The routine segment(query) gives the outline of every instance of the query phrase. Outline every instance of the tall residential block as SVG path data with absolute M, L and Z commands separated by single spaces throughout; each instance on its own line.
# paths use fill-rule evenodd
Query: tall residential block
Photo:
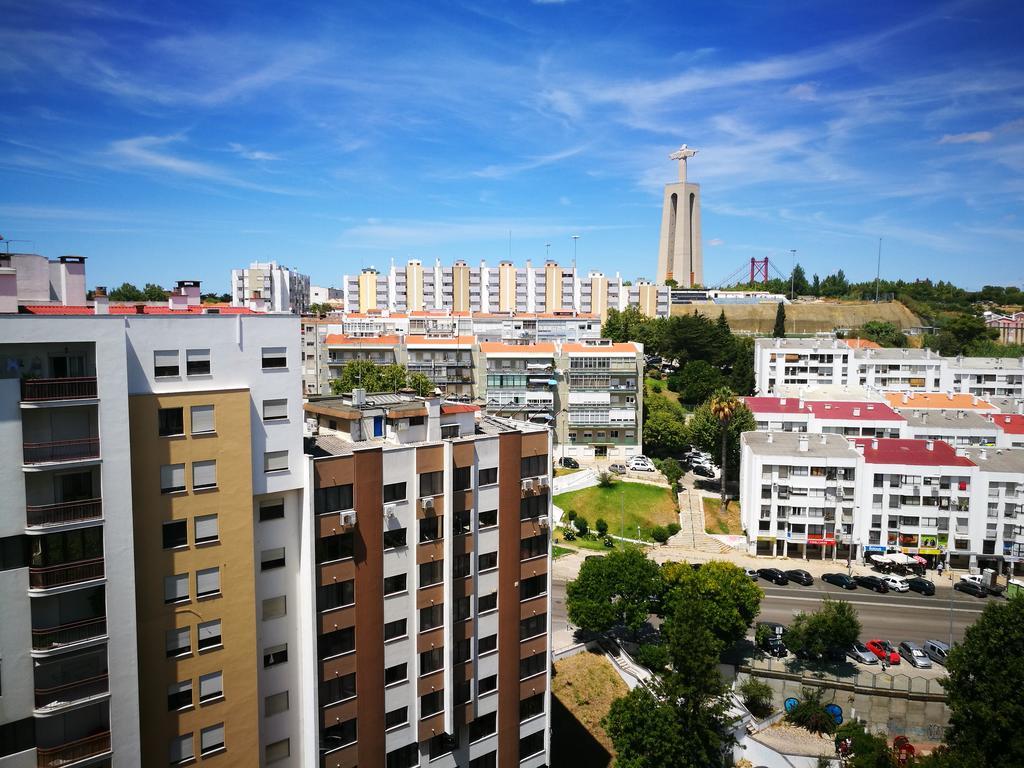
M 247 307 L 256 312 L 268 312 L 300 314 L 309 310 L 310 300 L 310 277 L 294 269 L 280 265 L 275 261 L 268 262 L 253 262 L 246 268 L 231 270 L 231 285 L 232 307 Z

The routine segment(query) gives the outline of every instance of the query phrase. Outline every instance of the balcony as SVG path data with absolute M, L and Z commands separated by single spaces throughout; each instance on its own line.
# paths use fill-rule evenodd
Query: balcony
M 111 738 L 108 730 L 56 747 L 37 747 L 37 768 L 61 768 L 86 759 L 103 755 L 111 751 Z
M 104 577 L 104 561 L 102 557 L 93 559 L 45 567 L 29 567 L 29 581 L 30 589 L 48 589 L 96 580 Z
M 49 710 L 72 704 L 106 694 L 109 690 L 108 676 L 105 672 L 94 676 L 71 682 L 45 688 L 35 688 L 35 710 Z
M 82 438 L 84 439 L 23 443 L 24 457 L 24 464 L 29 465 L 78 461 L 88 459 L 99 458 L 99 438 Z
M 33 650 L 40 651 L 50 651 L 57 650 L 63 647 L 92 640 L 106 636 L 106 617 L 99 617 L 69 623 L 49 628 L 39 629 L 32 628 Z
M 22 402 L 31 403 L 38 403 L 54 401 L 92 399 L 97 398 L 97 379 L 93 377 L 69 377 L 67 378 L 52 378 L 26 379 L 21 381 L 21 396 Z
M 26 506 L 26 521 L 27 527 L 32 528 L 69 524 L 102 518 L 102 501 L 98 498 L 42 505 L 32 505 Z

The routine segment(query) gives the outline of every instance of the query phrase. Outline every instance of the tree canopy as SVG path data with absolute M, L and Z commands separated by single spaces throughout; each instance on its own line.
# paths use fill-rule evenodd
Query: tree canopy
M 780 301 L 777 306 L 777 310 L 773 330 L 773 337 L 778 338 L 785 338 L 786 334 L 785 324 L 786 316 L 784 303 Z
M 657 564 L 647 558 L 642 551 L 632 548 L 615 549 L 603 557 L 585 560 L 576 579 L 568 583 L 566 589 L 566 605 L 569 621 L 586 631 L 603 632 L 621 624 L 635 634 L 647 621 L 654 603 L 660 595 L 662 585 Z
M 131 283 L 126 282 L 108 292 L 108 297 L 111 301 L 126 302 L 139 302 L 148 300 L 144 292 Z
M 826 595 L 818 609 L 810 613 L 798 612 L 784 633 L 784 641 L 788 648 L 795 653 L 813 658 L 821 657 L 830 649 L 845 649 L 858 639 L 861 628 L 856 609 L 846 601 L 829 599 Z
M 688 563 L 669 562 L 661 565 L 661 574 L 664 584 L 663 611 L 669 636 L 684 615 L 677 612 L 680 604 L 695 605 L 701 614 L 701 625 L 707 628 L 719 649 L 729 646 L 742 639 L 760 611 L 760 603 L 763 593 L 741 568 L 725 561 L 711 561 L 694 570 Z
M 680 372 L 670 377 L 668 381 L 669 389 L 677 392 L 683 402 L 690 404 L 699 404 L 708 399 L 715 390 L 725 385 L 725 379 L 722 373 L 721 369 L 704 360 L 693 360 L 685 365 Z
M 696 409 L 693 417 L 687 424 L 689 442 L 697 447 L 714 455 L 719 455 L 723 428 L 726 434 L 727 476 L 730 480 L 738 477 L 740 452 L 740 436 L 742 432 L 756 430 L 756 422 L 753 415 L 747 407 L 741 403 L 737 405 L 727 425 L 723 427 L 721 423 L 712 411 L 709 401 Z
M 404 366 L 396 364 L 380 366 L 368 360 L 358 359 L 347 362 L 338 377 L 330 381 L 332 392 L 338 394 L 350 392 L 356 388 L 362 388 L 369 392 L 395 392 L 404 388 L 413 389 L 417 395 L 426 396 L 435 389 L 435 384 L 423 374 L 418 372 L 409 374 Z
M 886 321 L 873 320 L 864 324 L 860 330 L 860 336 L 878 344 L 883 347 L 904 347 L 907 343 L 906 337 L 894 323 Z

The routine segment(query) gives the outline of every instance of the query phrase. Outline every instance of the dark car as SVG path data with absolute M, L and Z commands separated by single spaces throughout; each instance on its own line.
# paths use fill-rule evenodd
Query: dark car
M 779 658 L 784 658 L 788 655 L 788 651 L 782 639 L 785 629 L 784 625 L 774 622 L 758 622 L 755 633 L 755 637 L 759 648 L 769 655 Z
M 912 591 L 918 592 L 923 595 L 930 596 L 935 594 L 935 586 L 933 582 L 927 579 L 920 577 L 914 577 L 907 580 L 908 587 Z
M 789 580 L 784 572 L 777 568 L 762 568 L 757 570 L 758 576 L 763 579 L 777 585 L 787 585 Z
M 954 585 L 954 589 L 979 598 L 983 598 L 987 597 L 988 593 L 985 587 L 974 582 L 968 581 L 957 581 Z
M 889 592 L 889 585 L 879 577 L 871 575 L 858 575 L 853 578 L 859 586 L 871 589 L 881 594 Z
M 693 474 L 707 478 L 714 478 L 715 474 L 713 470 L 701 464 L 695 464 L 692 468 Z
M 559 459 L 559 465 L 564 468 L 574 469 L 578 469 L 580 465 L 578 461 L 571 457 L 563 457 Z
M 851 577 L 846 574 L 840 573 L 826 573 L 821 577 L 823 581 L 848 590 L 853 590 L 857 588 L 857 583 Z
M 795 582 L 803 586 L 811 586 L 814 582 L 813 577 L 806 570 L 798 569 L 791 569 L 784 572 L 786 577 L 790 580 Z

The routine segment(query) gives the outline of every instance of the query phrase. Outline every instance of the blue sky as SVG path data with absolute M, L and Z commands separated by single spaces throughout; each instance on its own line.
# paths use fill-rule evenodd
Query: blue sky
M 883 237 L 883 275 L 950 279 L 968 286 L 1024 283 L 1024 5 L 1012 2 L 606 2 L 362 2 L 106 3 L 100 0 L 37 0 L 32 3 L 0 2 L 5 20 L 0 33 L 0 232 L 20 250 L 87 255 L 90 284 L 201 279 L 208 290 L 226 290 L 231 267 L 270 257 L 301 267 L 322 285 L 370 264 L 385 269 L 392 259 L 494 260 L 515 259 L 571 258 L 571 234 L 578 234 L 579 267 L 654 278 L 662 186 L 676 175 L 667 154 L 684 142 L 702 150 L 690 163 L 690 179 L 702 183 L 706 283 L 715 284 L 753 257 L 772 256 L 787 274 L 793 248 L 811 275 L 843 268 L 852 279 L 873 278 L 878 237 Z

